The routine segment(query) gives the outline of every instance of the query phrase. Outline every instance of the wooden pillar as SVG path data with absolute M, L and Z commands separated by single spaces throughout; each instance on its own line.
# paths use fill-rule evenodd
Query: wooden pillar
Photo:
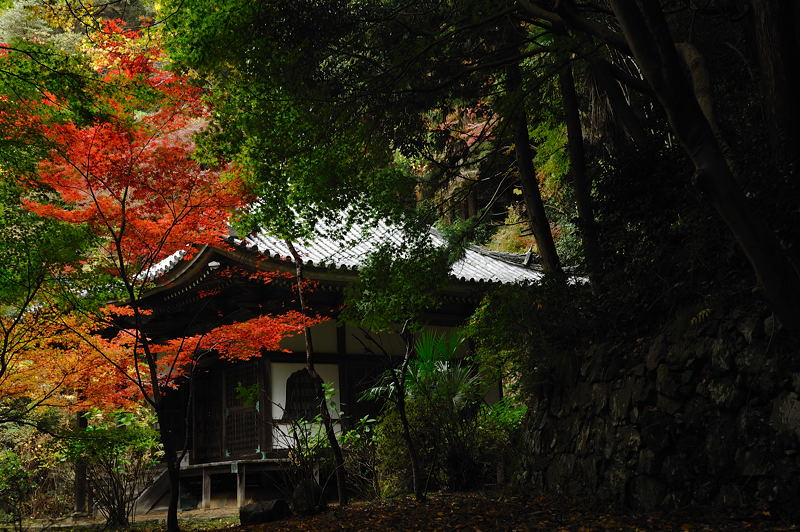
M 203 467 L 202 472 L 202 485 L 201 508 L 206 509 L 210 508 L 211 490 L 211 480 L 209 471 Z
M 240 508 L 245 505 L 246 495 L 245 491 L 246 485 L 246 465 L 239 462 L 237 470 L 237 507 Z

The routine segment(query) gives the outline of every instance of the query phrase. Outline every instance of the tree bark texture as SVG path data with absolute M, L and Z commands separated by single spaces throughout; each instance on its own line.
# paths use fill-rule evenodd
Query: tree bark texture
M 602 270 L 602 264 L 598 239 L 597 224 L 595 220 L 591 197 L 591 182 L 587 175 L 582 131 L 579 112 L 579 108 L 572 70 L 572 65 L 568 60 L 559 71 L 559 81 L 564 107 L 568 138 L 568 152 L 570 164 L 569 170 L 574 189 L 583 246 L 593 291 L 597 292 Z
M 403 361 L 400 368 L 399 373 L 392 373 L 395 386 L 396 386 L 398 415 L 400 420 L 412 470 L 412 485 L 416 500 L 421 502 L 426 499 L 425 488 L 422 482 L 422 475 L 418 451 L 412 436 L 406 410 L 406 375 L 413 351 L 413 341 L 410 334 L 404 325 L 401 335 L 403 338 L 406 346 Z
M 633 110 L 626 99 L 618 82 L 611 72 L 610 65 L 604 61 L 600 60 L 592 60 L 590 63 L 590 70 L 595 80 L 602 91 L 606 94 L 613 114 L 620 122 L 625 132 L 637 146 L 642 147 L 647 143 L 647 136 L 638 117 Z
M 772 156 L 779 165 L 797 160 L 800 137 L 798 126 L 800 119 L 800 105 L 797 100 L 800 89 L 800 22 L 800 4 L 795 0 L 752 0 L 754 30 L 758 57 L 763 105 L 767 122 Z
M 530 144 L 524 94 L 522 88 L 520 68 L 518 63 L 512 63 L 507 68 L 507 89 L 509 100 L 513 103 L 513 107 L 508 118 L 513 135 L 515 154 L 522 189 L 530 224 L 542 262 L 542 266 L 545 272 L 563 275 L 562 269 L 544 207 L 533 162 L 533 151 Z
M 169 417 L 163 409 L 164 405 L 163 399 L 159 399 L 155 409 L 159 427 L 159 432 L 164 452 L 164 457 L 167 467 L 167 471 L 169 483 L 169 499 L 166 524 L 167 532 L 178 532 L 180 529 L 177 515 L 179 503 L 180 489 L 180 465 L 178 461 L 178 455 L 171 427 L 169 425 Z
M 422 478 L 418 452 L 410 431 L 410 425 L 407 417 L 406 404 L 404 395 L 399 395 L 397 402 L 398 413 L 403 431 L 403 437 L 405 441 L 411 464 L 412 476 L 412 482 L 415 499 L 420 502 L 425 500 L 426 496 Z
M 637 63 L 663 108 L 673 131 L 694 164 L 696 175 L 697 185 L 731 230 L 752 266 L 771 308 L 786 327 L 800 332 L 800 278 L 774 235 L 753 211 L 728 166 L 713 132 L 696 99 L 690 82 L 685 75 L 660 6 L 654 2 L 643 1 L 638 4 L 629 0 L 612 0 L 611 5 Z

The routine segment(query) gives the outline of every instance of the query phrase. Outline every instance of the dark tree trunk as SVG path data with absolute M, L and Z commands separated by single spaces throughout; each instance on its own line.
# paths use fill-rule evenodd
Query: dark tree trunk
M 398 416 L 399 416 L 403 432 L 403 437 L 405 441 L 411 464 L 412 476 L 412 485 L 415 497 L 417 501 L 424 501 L 426 497 L 424 488 L 419 460 L 419 455 L 410 430 L 410 425 L 407 417 L 405 397 L 405 390 L 400 390 L 397 400 Z
M 605 62 L 601 60 L 593 60 L 590 64 L 591 72 L 595 79 L 598 85 L 608 98 L 613 114 L 620 122 L 624 130 L 637 146 L 641 147 L 645 145 L 647 136 L 638 117 L 633 110 L 626 99 L 619 84 L 610 71 L 610 66 Z
M 530 224 L 542 262 L 543 271 L 561 276 L 563 274 L 548 220 L 545 211 L 533 162 L 533 151 L 530 144 L 524 94 L 522 87 L 520 69 L 518 63 L 512 63 L 507 68 L 507 89 L 509 101 L 513 106 L 508 117 L 513 135 L 516 160 L 522 189 Z
M 180 491 L 180 467 L 177 450 L 175 446 L 175 441 L 172 430 L 169 423 L 170 419 L 163 410 L 163 399 L 158 401 L 155 409 L 159 428 L 159 432 L 164 452 L 164 457 L 167 467 L 167 471 L 169 483 L 169 499 L 167 515 L 166 526 L 168 532 L 178 532 L 180 529 L 178 522 L 178 511 Z
M 313 362 L 307 361 L 307 370 L 309 374 L 316 383 L 318 398 L 320 402 L 320 413 L 322 417 L 327 439 L 334 455 L 335 473 L 337 484 L 337 494 L 340 506 L 346 506 L 348 503 L 348 497 L 346 487 L 346 475 L 343 454 L 336 435 L 324 392 L 322 379 L 316 371 Z
M 767 120 L 771 152 L 774 160 L 780 165 L 792 162 L 798 158 L 798 144 L 800 137 L 797 130 L 800 117 L 800 107 L 797 101 L 798 90 L 800 90 L 800 72 L 798 68 L 800 61 L 800 4 L 795 0 L 751 0 L 764 109 Z
M 692 86 L 684 73 L 664 16 L 656 2 L 643 1 L 638 5 L 630 0 L 612 0 L 611 5 L 639 67 L 664 109 L 673 131 L 694 164 L 698 186 L 731 230 L 752 266 L 771 308 L 786 327 L 800 332 L 800 278 L 774 235 L 754 212 L 734 178 L 711 128 L 695 98 Z
M 328 442 L 331 447 L 334 457 L 335 473 L 337 484 L 337 494 L 340 506 L 346 506 L 348 502 L 346 473 L 343 454 L 334 429 L 324 392 L 322 379 L 316 371 L 314 362 L 312 338 L 309 327 L 304 327 L 304 336 L 306 352 L 306 370 L 316 384 L 316 390 L 320 411 Z M 287 240 L 286 243 L 295 262 L 296 268 L 298 298 L 302 314 L 306 314 L 305 294 L 302 286 L 304 277 L 302 260 L 291 242 Z
M 85 460 L 81 459 L 75 461 L 74 474 L 74 512 L 77 514 L 87 514 L 88 481 L 87 476 L 87 464 Z M 86 411 L 79 411 L 76 415 L 76 424 L 78 429 L 86 429 L 88 426 L 88 421 L 85 416 Z
M 407 329 L 407 322 L 400 333 L 405 343 L 405 353 L 399 372 L 392 373 L 397 395 L 396 402 L 404 439 L 411 463 L 412 475 L 412 487 L 417 501 L 422 501 L 426 499 L 425 487 L 422 481 L 422 474 L 418 451 L 411 433 L 406 407 L 406 376 L 414 349 L 412 336 Z
M 602 265 L 595 218 L 591 200 L 591 182 L 587 175 L 585 156 L 577 96 L 574 83 L 571 64 L 567 61 L 559 73 L 559 83 L 563 99 L 568 138 L 568 150 L 570 165 L 570 174 L 573 183 L 583 246 L 593 291 L 597 292 L 600 279 Z

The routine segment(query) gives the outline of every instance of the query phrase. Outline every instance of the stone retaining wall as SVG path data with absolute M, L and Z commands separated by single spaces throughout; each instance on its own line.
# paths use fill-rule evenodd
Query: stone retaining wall
M 577 383 L 569 386 L 549 386 L 540 392 L 525 435 L 527 450 L 522 480 L 539 489 L 629 506 L 638 510 L 706 505 L 735 506 L 765 506 L 794 517 L 800 516 L 800 455 L 797 450 L 800 433 L 800 373 L 785 369 L 800 355 L 778 344 L 782 336 L 770 315 L 737 311 L 721 319 L 687 315 L 653 338 L 641 339 L 632 347 L 594 346 L 579 359 Z

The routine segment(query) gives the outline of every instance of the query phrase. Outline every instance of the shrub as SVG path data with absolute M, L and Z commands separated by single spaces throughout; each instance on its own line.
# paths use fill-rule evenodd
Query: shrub
M 511 396 L 505 396 L 499 401 L 491 405 L 483 404 L 478 414 L 475 435 L 476 444 L 479 450 L 478 457 L 481 478 L 488 480 L 495 473 L 498 466 L 505 469 L 508 464 L 514 462 L 517 455 L 514 451 L 515 437 L 522 424 L 527 408 L 519 399 Z
M 63 441 L 41 432 L 30 426 L 7 424 L 0 428 L 0 481 L 0 522 L 16 522 L 16 517 L 50 517 L 67 513 L 72 509 L 73 470 L 64 460 L 62 451 Z M 52 425 L 47 426 L 55 433 L 59 420 L 54 419 Z
M 35 483 L 29 470 L 24 467 L 20 458 L 12 449 L 0 450 L 0 523 L 11 523 L 15 530 L 22 530 L 23 509 L 25 500 L 34 489 Z
M 137 412 L 118 411 L 109 413 L 92 412 L 88 414 L 89 424 L 86 428 L 78 430 L 68 444 L 68 455 L 74 460 L 83 460 L 87 465 L 87 475 L 99 508 L 109 526 L 129 526 L 137 497 L 154 477 L 156 465 L 160 456 L 158 432 L 153 428 L 153 417 L 151 411 Z
M 365 415 L 357 421 L 354 427 L 342 434 L 340 441 L 344 457 L 345 466 L 350 484 L 357 496 L 368 499 L 379 497 L 380 493 L 378 466 L 377 438 L 375 428 L 376 420 Z
M 399 417 L 395 408 L 390 407 L 383 412 L 377 425 L 375 438 L 378 461 L 377 469 L 381 496 L 390 497 L 413 490 L 410 460 L 405 442 Z M 426 475 L 425 484 L 427 488 L 437 489 L 441 484 L 440 478 L 435 474 L 434 463 L 437 431 L 430 417 L 421 411 L 421 405 L 413 401 L 406 404 L 411 434 L 416 446 L 420 461 L 421 471 Z

